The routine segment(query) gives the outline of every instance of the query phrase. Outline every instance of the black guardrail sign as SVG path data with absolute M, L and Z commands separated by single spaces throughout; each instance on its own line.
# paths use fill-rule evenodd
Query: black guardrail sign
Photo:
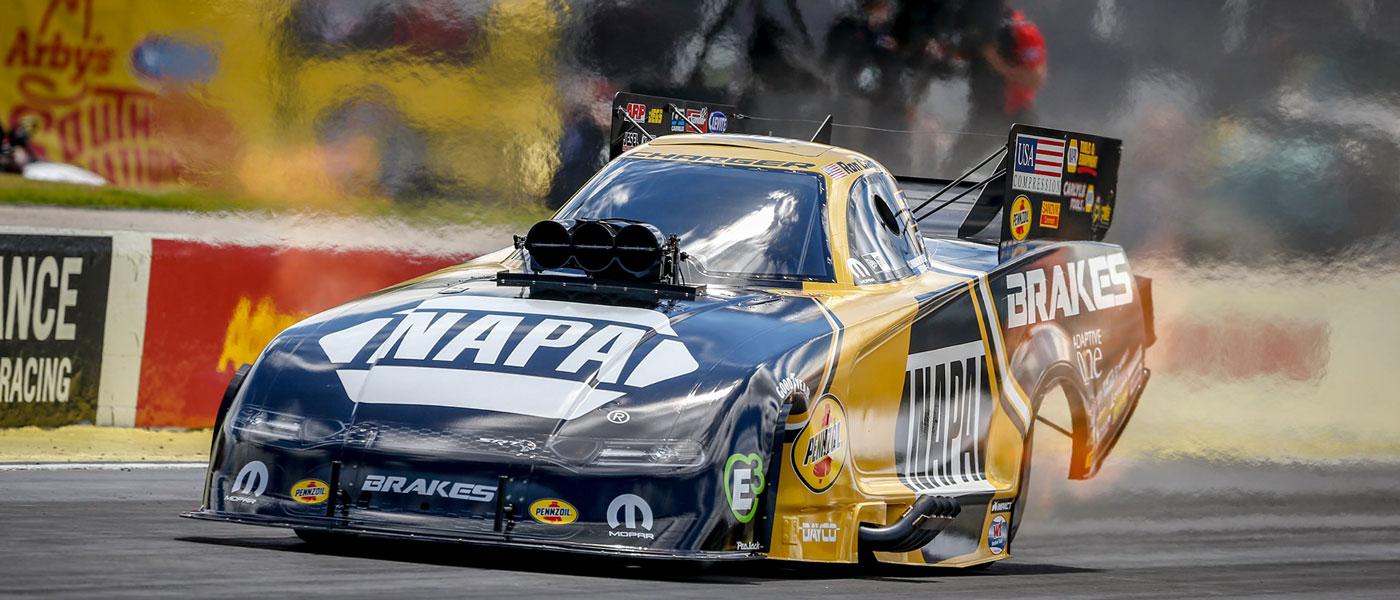
M 93 421 L 96 413 L 113 243 L 110 237 L 0 234 L 0 427 L 65 425 Z

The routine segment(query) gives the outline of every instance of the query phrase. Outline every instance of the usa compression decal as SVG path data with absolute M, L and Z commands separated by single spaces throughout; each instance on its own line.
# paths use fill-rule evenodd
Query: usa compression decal
M 414 309 L 360 323 L 321 337 L 318 343 L 335 369 L 347 396 L 357 403 L 424 405 L 484 410 L 559 419 L 574 419 L 632 391 L 694 372 L 700 366 L 674 332 L 666 315 L 647 309 L 529 299 L 462 296 L 429 299 Z

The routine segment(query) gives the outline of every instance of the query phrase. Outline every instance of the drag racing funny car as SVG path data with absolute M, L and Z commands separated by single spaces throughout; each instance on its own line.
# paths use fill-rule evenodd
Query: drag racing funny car
M 1016 125 L 1003 148 L 979 165 L 1000 165 L 981 181 L 897 178 L 866 155 L 821 143 L 717 132 L 736 124 L 730 109 L 621 93 L 615 102 L 617 155 L 549 220 L 535 224 L 509 248 L 389 288 L 306 319 L 283 332 L 232 381 L 220 407 L 202 506 L 186 517 L 292 528 L 310 542 L 358 537 L 411 537 L 480 545 L 693 560 L 764 559 L 972 566 L 1009 558 L 1025 501 L 1033 431 L 1046 398 L 1068 399 L 1071 479 L 1093 477 L 1122 432 L 1149 378 L 1143 355 L 1154 340 L 1150 280 L 1133 274 L 1121 247 L 1100 242 L 1112 219 L 1120 141 L 1088 135 Z

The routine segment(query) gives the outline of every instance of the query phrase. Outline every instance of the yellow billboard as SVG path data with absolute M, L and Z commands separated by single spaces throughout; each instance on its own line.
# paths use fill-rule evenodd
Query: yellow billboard
M 83 166 L 119 185 L 145 188 L 186 183 L 311 204 L 358 198 L 440 199 L 473 196 L 504 200 L 537 197 L 545 191 L 555 166 L 559 118 L 554 61 L 560 17 L 556 4 L 543 0 L 390 2 L 291 1 L 17 0 L 0 29 L 4 68 L 0 76 L 0 117 L 7 128 L 23 120 L 36 124 L 33 147 L 44 159 Z

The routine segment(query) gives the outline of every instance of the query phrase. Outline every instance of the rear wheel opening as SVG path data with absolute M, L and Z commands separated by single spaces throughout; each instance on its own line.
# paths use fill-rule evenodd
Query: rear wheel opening
M 1073 438 L 1080 417 L 1073 403 L 1080 402 L 1076 393 L 1057 380 L 1050 383 L 1039 392 L 1035 400 L 1035 420 L 1030 424 L 1024 448 L 1019 487 L 1008 539 L 1014 541 L 1020 526 L 1025 520 L 1031 488 L 1052 492 L 1063 488 L 1059 480 L 1072 472 L 1075 457 L 1080 450 Z M 1031 469 L 1032 463 L 1039 461 L 1039 469 Z

